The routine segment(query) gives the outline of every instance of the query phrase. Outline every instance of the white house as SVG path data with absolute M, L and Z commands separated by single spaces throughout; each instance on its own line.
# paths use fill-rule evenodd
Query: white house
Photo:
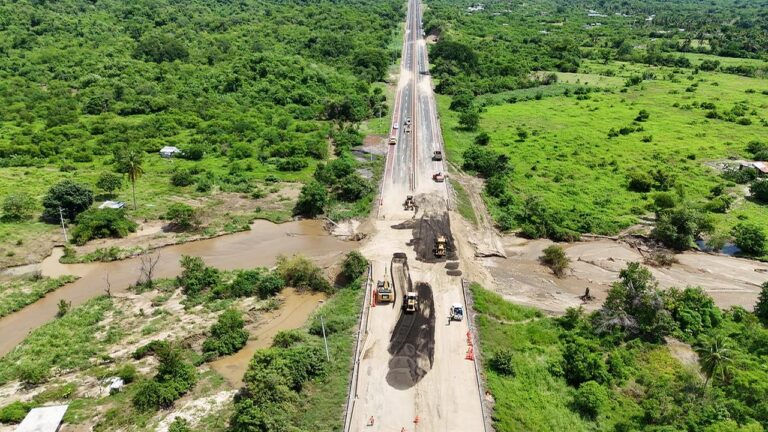
M 16 429 L 16 432 L 59 432 L 63 417 L 67 410 L 68 405 L 59 405 L 57 406 L 51 406 L 35 408 L 30 411 Z
M 162 157 L 166 158 L 170 158 L 175 156 L 176 155 L 181 154 L 181 150 L 174 146 L 165 146 L 159 152 Z

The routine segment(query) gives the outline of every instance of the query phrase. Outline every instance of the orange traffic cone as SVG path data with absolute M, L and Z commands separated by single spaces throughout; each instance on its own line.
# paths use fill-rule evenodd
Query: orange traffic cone
M 471 334 L 468 330 L 467 335 L 467 342 L 470 347 L 473 346 Z
M 465 359 L 474 361 L 474 358 L 473 347 L 470 346 L 465 357 Z
M 419 416 L 417 415 L 414 420 L 413 422 L 414 424 L 418 424 L 420 419 L 419 420 Z
M 375 417 L 371 416 L 368 422 L 367 426 L 373 426 L 374 424 L 374 418 Z

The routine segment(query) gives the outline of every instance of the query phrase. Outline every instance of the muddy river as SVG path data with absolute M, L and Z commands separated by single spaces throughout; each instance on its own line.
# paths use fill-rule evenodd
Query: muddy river
M 310 315 L 327 297 L 322 293 L 299 293 L 292 289 L 288 288 L 282 291 L 281 295 L 285 300 L 279 309 L 265 316 L 263 322 L 255 331 L 251 331 L 251 336 L 245 347 L 236 353 L 216 360 L 210 363 L 210 366 L 224 377 L 235 387 L 240 387 L 249 363 L 256 350 L 269 347 L 274 336 L 281 330 L 295 329 L 302 327 Z
M 313 259 L 321 265 L 327 265 L 336 261 L 344 254 L 357 246 L 356 242 L 345 242 L 327 234 L 319 221 L 296 221 L 277 225 L 267 221 L 255 221 L 250 231 L 161 248 L 155 252 L 161 255 L 155 270 L 155 278 L 172 278 L 180 273 L 179 261 L 182 255 L 201 256 L 208 265 L 228 270 L 273 265 L 279 255 L 300 253 Z M 37 267 L 46 276 L 57 276 L 67 274 L 78 275 L 80 279 L 49 294 L 35 303 L 17 312 L 0 319 L 0 356 L 4 355 L 24 339 L 29 332 L 54 318 L 57 312 L 59 300 L 71 301 L 74 307 L 105 292 L 107 276 L 113 293 L 124 291 L 139 278 L 140 259 L 135 258 L 109 263 L 95 263 L 64 265 L 57 261 L 63 252 L 59 248 Z M 306 311 L 309 304 L 314 305 L 303 316 L 305 320 L 320 298 L 304 299 L 297 302 L 306 305 L 299 307 L 294 305 L 291 295 L 287 295 L 286 310 L 289 306 Z M 301 315 L 288 312 L 292 324 Z M 272 339 L 265 336 L 251 342 L 257 345 L 260 340 Z M 278 311 L 273 321 L 279 321 L 281 315 Z M 247 365 L 247 360 L 243 360 L 243 367 Z

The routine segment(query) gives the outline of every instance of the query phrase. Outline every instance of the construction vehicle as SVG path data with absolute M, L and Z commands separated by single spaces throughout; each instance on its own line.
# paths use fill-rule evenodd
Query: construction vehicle
M 394 301 L 394 293 L 392 289 L 388 280 L 382 281 L 377 281 L 376 296 L 376 303 L 388 303 Z
M 434 151 L 433 153 L 432 160 L 435 161 L 441 161 L 443 160 L 443 156 L 441 151 Z
M 444 175 L 440 172 L 436 172 L 438 173 L 433 174 L 432 179 L 436 182 L 444 182 L 445 180 L 445 175 Z
M 434 254 L 437 258 L 445 257 L 446 253 L 446 238 L 442 235 L 437 237 L 435 241 Z
M 406 293 L 403 303 L 403 308 L 406 313 L 412 313 L 418 311 L 418 293 L 410 291 Z
M 451 305 L 449 311 L 449 320 L 449 325 L 451 321 L 462 321 L 464 314 L 463 305 L 456 303 Z
M 406 119 L 404 123 L 405 126 L 410 126 L 412 123 L 412 121 L 410 117 L 406 118 Z
M 397 138 L 395 137 L 390 137 L 388 143 L 390 145 L 396 145 L 397 143 Z
M 404 208 L 406 211 L 411 210 L 413 210 L 415 207 L 414 201 L 412 195 L 408 195 L 404 203 Z

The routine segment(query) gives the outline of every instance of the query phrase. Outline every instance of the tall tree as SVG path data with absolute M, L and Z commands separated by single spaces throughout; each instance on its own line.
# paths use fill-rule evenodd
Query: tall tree
M 133 207 L 135 211 L 137 207 L 136 203 L 135 188 L 136 181 L 143 175 L 144 171 L 142 164 L 143 162 L 143 155 L 138 149 L 130 149 L 120 153 L 117 157 L 118 170 L 126 175 L 132 186 Z
M 730 340 L 723 335 L 716 335 L 715 337 L 706 340 L 696 347 L 696 351 L 699 356 L 699 362 L 706 377 L 705 388 L 713 376 L 720 375 L 722 378 L 726 376 L 733 362 L 732 353 L 730 346 Z
M 768 326 L 768 281 L 762 284 L 760 295 L 757 302 L 754 308 L 754 313 L 763 324 L 763 325 Z

